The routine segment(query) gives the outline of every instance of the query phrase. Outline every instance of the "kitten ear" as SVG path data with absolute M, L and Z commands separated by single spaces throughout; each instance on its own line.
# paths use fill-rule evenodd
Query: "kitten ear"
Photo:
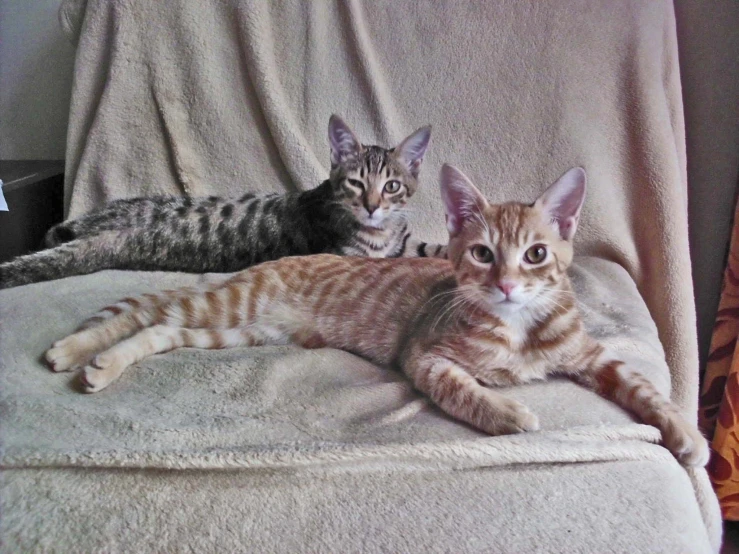
M 332 167 L 358 155 L 362 149 L 362 145 L 352 131 L 338 115 L 334 114 L 330 118 L 329 122 L 328 133 L 331 150 L 331 163 Z
M 430 143 L 431 130 L 431 126 L 426 126 L 417 130 L 401 142 L 401 144 L 395 149 L 400 160 L 405 163 L 413 176 L 417 178 L 420 170 L 420 166 L 423 160 L 424 155 Z
M 584 168 L 576 167 L 569 170 L 547 189 L 537 200 L 535 205 L 539 207 L 555 226 L 564 240 L 572 240 L 576 231 L 582 206 L 585 198 L 586 188 L 586 174 Z
M 440 180 L 441 194 L 445 209 L 447 227 L 451 237 L 460 232 L 467 221 L 472 219 L 476 220 L 482 217 L 482 212 L 488 203 L 482 194 L 460 170 L 448 164 L 444 164 L 441 169 Z

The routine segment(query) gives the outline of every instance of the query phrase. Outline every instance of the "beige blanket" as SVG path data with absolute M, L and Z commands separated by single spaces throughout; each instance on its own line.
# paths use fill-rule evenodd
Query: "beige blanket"
M 585 166 L 591 183 L 577 242 L 577 251 L 617 262 L 632 275 L 657 325 L 673 378 L 673 398 L 693 415 L 697 409 L 698 359 L 688 246 L 684 132 L 673 5 L 668 0 L 569 0 L 565 2 L 530 0 L 492 2 L 387 0 L 295 1 L 231 0 L 218 2 L 121 0 L 65 0 L 61 16 L 72 36 L 80 34 L 67 154 L 67 209 L 75 217 L 113 198 L 149 194 L 238 194 L 244 190 L 278 190 L 312 187 L 327 176 L 329 160 L 326 130 L 329 114 L 339 112 L 366 142 L 394 143 L 422 124 L 433 124 L 432 146 L 422 169 L 422 188 L 414 202 L 416 232 L 430 240 L 444 240 L 444 228 L 436 177 L 442 161 L 460 166 L 492 200 L 533 200 L 541 190 L 573 164 Z
M 501 390 L 528 405 L 542 420 L 541 432 L 491 438 L 449 418 L 416 393 L 403 375 L 334 349 L 304 350 L 293 347 L 242 348 L 220 351 L 185 349 L 148 359 L 133 367 L 105 391 L 92 395 L 79 394 L 74 375 L 50 373 L 38 360 L 51 342 L 71 332 L 84 317 L 122 296 L 197 281 L 198 276 L 108 271 L 97 274 L 0 291 L 0 435 L 4 444 L 0 456 L 0 536 L 11 551 L 224 552 L 596 552 L 705 553 L 715 551 L 721 531 L 717 505 L 704 470 L 686 472 L 661 445 L 657 429 L 636 423 L 615 405 L 564 379 Z M 605 344 L 640 369 L 666 394 L 670 378 L 655 327 L 628 274 L 615 263 L 584 257 L 571 272 L 586 325 Z
M 332 111 L 341 114 L 366 142 L 393 143 L 421 124 L 433 124 L 433 144 L 422 171 L 422 189 L 413 201 L 416 232 L 430 241 L 445 239 L 436 175 L 442 162 L 457 164 L 494 200 L 530 200 L 571 165 L 584 165 L 591 181 L 577 246 L 582 257 L 572 272 L 589 328 L 693 414 L 697 395 L 697 356 L 687 241 L 684 139 L 672 3 L 665 1 L 522 0 L 493 2 L 388 0 L 240 1 L 65 0 L 60 14 L 71 35 L 79 38 L 67 157 L 67 208 L 74 217 L 112 198 L 145 194 L 238 194 L 245 190 L 279 190 L 314 187 L 328 172 L 327 120 Z M 79 395 L 70 376 L 51 374 L 37 361 L 46 347 L 99 307 L 122 296 L 195 280 L 198 276 L 107 272 L 0 292 L 0 511 L 0 537 L 8 550 L 328 552 L 716 552 L 721 535 L 717 505 L 703 470 L 686 472 L 657 442 L 656 429 L 634 423 L 623 410 L 566 381 L 540 383 L 505 391 L 528 404 L 541 417 L 543 431 L 514 437 L 486 437 L 443 416 L 415 393 L 401 375 L 338 351 L 262 348 L 209 352 L 183 350 L 144 361 L 99 395 Z

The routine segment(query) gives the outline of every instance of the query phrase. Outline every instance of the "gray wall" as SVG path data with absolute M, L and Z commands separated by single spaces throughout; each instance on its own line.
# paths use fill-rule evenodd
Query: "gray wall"
M 0 159 L 63 159 L 65 155 L 66 134 L 75 50 L 62 33 L 57 14 L 61 0 L 0 0 Z
M 739 0 L 675 0 L 686 128 L 688 179 L 688 194 L 691 256 L 698 323 L 699 343 L 702 365 L 706 360 L 719 299 L 725 261 L 725 255 L 731 230 L 739 172 Z

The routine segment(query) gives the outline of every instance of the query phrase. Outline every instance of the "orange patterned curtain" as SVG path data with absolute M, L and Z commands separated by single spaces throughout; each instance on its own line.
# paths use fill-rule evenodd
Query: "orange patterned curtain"
M 736 345 L 739 334 L 739 204 L 737 204 L 735 214 L 727 266 L 725 271 L 720 302 L 713 332 L 709 356 L 704 378 L 700 402 L 700 424 L 707 437 L 712 438 L 713 455 L 708 470 L 720 503 L 724 520 L 739 520 L 739 350 Z

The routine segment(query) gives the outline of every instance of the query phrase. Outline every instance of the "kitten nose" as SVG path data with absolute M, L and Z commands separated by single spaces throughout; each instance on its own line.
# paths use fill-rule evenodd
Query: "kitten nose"
M 370 217 L 372 216 L 375 211 L 380 207 L 378 206 L 366 206 L 366 209 Z
M 508 297 L 512 291 L 516 286 L 516 283 L 509 281 L 502 281 L 497 284 L 498 288 L 503 292 L 506 297 Z

